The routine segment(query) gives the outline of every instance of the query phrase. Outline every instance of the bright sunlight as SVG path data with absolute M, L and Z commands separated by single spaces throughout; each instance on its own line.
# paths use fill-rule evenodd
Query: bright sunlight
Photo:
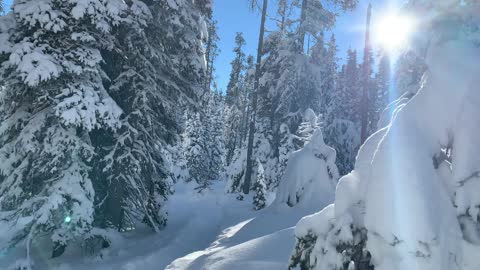
M 396 50 L 405 46 L 411 36 L 411 35 L 414 30 L 415 24 L 415 20 L 405 15 L 401 15 L 392 13 L 387 13 L 387 15 L 379 19 L 373 29 L 374 38 L 375 42 L 384 47 L 387 51 L 392 52 Z

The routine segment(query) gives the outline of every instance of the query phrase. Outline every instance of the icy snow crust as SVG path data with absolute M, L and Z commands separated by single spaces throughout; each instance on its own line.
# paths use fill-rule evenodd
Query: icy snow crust
M 313 232 L 318 238 L 310 259 L 318 270 L 334 269 L 342 264 L 341 257 L 334 248 L 337 243 L 352 241 L 351 227 L 368 229 L 366 248 L 370 253 L 376 270 L 412 269 L 431 270 L 479 269 L 480 263 L 476 262 L 474 252 L 479 255 L 480 249 L 467 241 L 471 237 L 461 230 L 458 216 L 467 215 L 471 225 L 470 235 L 478 235 L 475 222 L 478 215 L 480 180 L 478 173 L 480 168 L 479 139 L 480 125 L 477 120 L 480 113 L 480 74 L 478 62 L 480 50 L 471 43 L 456 40 L 438 43 L 430 48 L 426 57 L 428 69 L 424 82 L 418 94 L 396 111 L 392 123 L 372 136 L 360 150 L 354 172 L 341 179 L 337 187 L 335 204 L 312 216 L 306 217 L 299 222 L 295 232 L 297 239 Z M 445 161 L 436 168 L 433 160 L 446 146 L 453 146 L 452 165 Z M 339 231 L 345 235 L 335 235 Z

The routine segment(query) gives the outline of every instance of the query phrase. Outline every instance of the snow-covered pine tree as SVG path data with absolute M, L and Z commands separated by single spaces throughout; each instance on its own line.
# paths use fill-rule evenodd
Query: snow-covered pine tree
M 479 117 L 480 95 L 476 86 L 479 82 L 478 62 L 474 56 L 480 55 L 479 38 L 470 31 L 478 33 L 480 9 L 478 3 L 454 1 L 423 1 L 409 1 L 407 8 L 418 18 L 427 18 L 419 24 L 412 53 L 421 59 L 415 70 L 425 68 L 422 84 L 400 110 L 394 112 L 395 116 L 390 124 L 370 137 L 360 149 L 354 171 L 340 180 L 336 190 L 335 204 L 329 206 L 317 214 L 303 218 L 296 227 L 297 244 L 291 260 L 290 269 L 348 269 L 353 263 L 356 269 L 435 269 L 464 270 L 477 269 L 480 265 L 476 255 L 480 251 L 478 224 L 480 200 L 477 192 L 480 183 L 478 134 L 480 126 L 472 123 Z M 437 159 L 446 148 L 452 148 L 451 160 Z
M 240 82 L 245 70 L 245 66 L 246 56 L 244 52 L 243 53 L 243 48 L 246 43 L 242 33 L 237 31 L 235 38 L 235 46 L 233 50 L 235 57 L 232 61 L 231 64 L 232 69 L 231 69 L 229 82 L 227 86 L 226 95 L 226 101 L 228 105 L 233 105 L 240 95 Z
M 203 20 L 211 11 L 209 1 L 183 1 L 153 2 L 108 0 L 96 1 L 33 1 L 21 0 L 14 3 L 11 14 L 2 17 L 2 59 L 1 73 L 9 87 L 1 91 L 0 117 L 2 121 L 0 136 L 0 155 L 8 160 L 0 173 L 1 217 L 11 213 L 12 222 L 18 217 L 29 221 L 10 231 L 12 241 L 3 244 L 11 246 L 26 239 L 27 246 L 40 234 L 50 234 L 54 245 L 53 256 L 61 255 L 70 239 L 106 238 L 103 229 L 114 227 L 123 230 L 132 228 L 137 221 L 143 221 L 157 230 L 165 222 L 158 205 L 169 191 L 167 178 L 172 174 L 163 166 L 169 151 L 164 148 L 175 141 L 178 132 L 176 116 L 183 107 L 195 105 L 204 73 L 202 40 L 206 37 Z M 170 46 L 178 42 L 183 46 Z
M 383 108 L 377 108 L 380 104 L 378 98 L 379 100 L 379 89 L 376 84 L 374 76 L 374 69 L 375 61 L 371 47 L 368 51 L 368 59 L 363 59 L 368 63 L 361 63 L 360 68 L 364 74 L 362 75 L 363 87 L 366 87 L 367 94 L 367 98 L 361 106 L 366 106 L 366 139 L 373 133 L 377 130 L 378 117 L 379 111 L 383 111 Z M 369 67 L 365 67 L 366 64 Z
M 206 127 L 203 123 L 200 112 L 193 112 L 188 115 L 185 130 L 183 144 L 185 158 L 187 162 L 187 166 L 190 173 L 191 180 L 195 180 L 201 190 L 208 187 L 210 183 L 210 178 L 211 174 L 209 170 L 210 162 L 210 153 L 208 147 L 208 143 Z
M 334 34 L 332 34 L 326 48 L 327 50 L 323 62 L 322 77 L 324 78 L 321 90 L 321 103 L 319 112 L 324 120 L 325 121 L 333 117 L 332 112 L 333 108 L 332 108 L 334 96 L 337 94 L 336 92 L 338 80 L 338 64 L 337 53 L 338 49 L 335 38 Z
M 230 77 L 226 92 L 225 102 L 226 114 L 225 112 L 226 121 L 225 130 L 226 158 L 227 164 L 231 164 L 235 150 L 241 147 L 244 138 L 245 128 L 244 123 L 246 116 L 246 106 L 247 108 L 246 97 L 247 91 L 245 82 L 246 76 L 245 72 L 246 70 L 246 57 L 243 49 L 245 41 L 241 32 L 236 34 L 235 41 L 236 45 L 233 50 L 235 57 L 231 63 L 232 69 L 230 73 Z
M 286 204 L 292 207 L 298 204 L 307 204 L 324 205 L 332 200 L 335 192 L 335 189 L 339 176 L 337 168 L 335 164 L 335 150 L 325 145 L 321 129 L 316 129 L 308 143 L 300 150 L 296 151 L 291 154 L 282 180 L 277 191 L 276 204 Z
M 225 164 L 225 146 L 223 129 L 224 131 L 224 96 L 219 92 L 211 91 L 207 107 L 205 122 L 207 144 L 207 148 L 209 152 L 208 158 L 209 162 L 208 170 L 209 172 L 209 180 L 217 180 L 223 175 Z
M 203 60 L 203 42 L 206 37 L 206 29 L 202 28 L 204 18 L 209 16 L 210 10 L 189 1 L 178 0 L 174 2 L 156 2 L 150 3 L 139 1 L 129 2 L 129 9 L 124 20 L 125 24 L 115 32 L 117 41 L 115 49 L 104 52 L 106 74 L 112 80 L 106 83 L 108 91 L 124 111 L 121 128 L 114 134 L 101 129 L 95 134 L 93 142 L 96 147 L 99 161 L 96 168 L 96 180 L 97 200 L 101 206 L 97 212 L 97 221 L 101 227 L 113 226 L 120 231 L 135 228 L 137 222 L 142 221 L 157 231 L 166 224 L 166 218 L 161 209 L 163 202 L 170 193 L 171 173 L 165 166 L 164 162 L 167 158 L 163 149 L 175 144 L 178 138 L 179 120 L 175 118 L 183 108 L 198 107 L 199 96 L 202 92 L 205 67 Z M 183 22 L 181 30 L 177 29 L 179 22 Z M 179 42 L 184 46 L 170 46 Z
M 390 98 L 395 94 L 391 93 L 390 94 L 391 74 L 390 58 L 388 54 L 382 53 L 379 60 L 378 69 L 374 79 L 375 83 L 376 95 L 375 102 L 373 105 L 375 109 L 375 113 L 372 114 L 371 123 L 371 131 L 377 130 L 382 127 L 377 125 L 383 112 L 386 108 L 390 102 Z
M 89 134 L 94 129 L 100 128 L 114 130 L 119 127 L 119 118 L 122 111 L 107 93 L 102 83 L 103 70 L 100 66 L 102 59 L 101 50 L 113 46 L 112 29 L 121 22 L 127 7 L 122 1 L 111 0 L 87 2 L 83 1 L 46 1 L 20 0 L 13 3 L 12 12 L 2 17 L 3 56 L 0 71 L 5 87 L 1 92 L 0 157 L 2 161 L 0 173 L 0 212 L 2 227 L 12 227 L 2 238 L 8 241 L 1 243 L 1 249 L 14 246 L 19 243 L 25 243 L 29 258 L 31 243 L 41 235 L 48 234 L 53 244 L 52 257 L 61 255 L 67 245 L 74 239 L 87 239 L 94 224 L 94 205 L 95 191 L 92 184 L 91 165 L 95 155 Z
M 208 38 L 206 42 L 206 51 L 205 55 L 207 67 L 206 65 L 206 89 L 215 89 L 215 83 L 214 79 L 215 75 L 215 67 L 214 63 L 220 52 L 217 42 L 219 41 L 217 21 L 210 19 L 207 21 L 208 27 Z
M 261 162 L 257 161 L 256 164 L 257 165 L 256 180 L 255 184 L 253 185 L 253 189 L 255 193 L 253 199 L 254 210 L 260 210 L 266 207 L 266 202 L 267 204 L 266 198 L 267 188 L 265 180 L 264 168 Z
M 359 74 L 359 68 L 357 62 L 356 51 L 349 49 L 347 53 L 347 63 L 342 67 L 335 89 L 335 93 L 332 98 L 325 121 L 324 134 L 326 143 L 337 150 L 337 165 L 341 175 L 345 175 L 353 169 L 355 158 L 360 142 L 360 130 L 359 105 L 360 101 Z

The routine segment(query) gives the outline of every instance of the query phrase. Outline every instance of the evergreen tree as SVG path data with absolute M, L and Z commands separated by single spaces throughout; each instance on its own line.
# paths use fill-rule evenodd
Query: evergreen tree
M 88 238 L 94 224 L 94 206 L 95 192 L 92 182 L 92 164 L 95 154 L 89 133 L 95 129 L 101 128 L 115 131 L 120 125 L 119 118 L 122 111 L 107 93 L 102 83 L 101 49 L 113 47 L 112 28 L 119 24 L 128 6 L 118 1 L 89 2 L 87 6 L 81 1 L 45 1 L 21 0 L 14 2 L 11 13 L 1 18 L 10 28 L 2 34 L 8 34 L 8 51 L 4 51 L 0 72 L 6 86 L 1 92 L 0 158 L 3 162 L 0 172 L 0 209 L 4 220 L 10 220 L 5 226 L 13 226 L 13 233 L 1 237 L 9 240 L 1 247 L 12 246 L 25 240 L 29 258 L 31 242 L 41 235 L 48 234 L 53 244 L 53 257 L 61 255 L 69 242 L 75 238 Z M 27 221 L 21 225 L 15 222 L 19 219 Z M 45 14 L 56 14 L 52 18 Z
M 336 94 L 336 89 L 338 81 L 338 73 L 337 71 L 338 67 L 337 60 L 338 62 L 337 56 L 338 46 L 337 48 L 336 40 L 334 34 L 332 34 L 329 41 L 327 45 L 327 49 L 326 56 L 324 60 L 324 67 L 322 70 L 322 77 L 324 78 L 321 90 L 321 101 L 320 112 L 323 116 L 324 119 L 329 119 L 333 117 L 332 112 L 333 101 Z
M 214 63 L 220 52 L 218 45 L 219 37 L 217 32 L 219 27 L 217 26 L 218 22 L 213 20 L 208 20 L 208 38 L 206 42 L 206 65 L 207 63 L 206 70 L 206 89 L 212 89 L 214 82 L 214 76 L 215 70 Z
M 187 116 L 186 128 L 184 135 L 184 149 L 185 157 L 190 174 L 192 180 L 196 181 L 200 188 L 203 189 L 209 186 L 211 173 L 209 171 L 210 154 L 208 147 L 206 127 L 203 123 L 199 112 L 194 112 Z
M 223 133 L 224 123 L 224 98 L 221 93 L 211 91 L 209 101 L 207 107 L 207 115 L 205 120 L 207 139 L 207 148 L 209 152 L 208 158 L 209 162 L 208 171 L 209 169 L 209 180 L 217 180 L 223 174 L 225 163 L 225 146 Z
M 267 187 L 265 181 L 264 169 L 262 164 L 260 163 L 262 162 L 257 161 L 256 183 L 254 184 L 253 189 L 255 192 L 253 199 L 254 210 L 260 210 L 266 207 L 266 197 Z
M 362 81 L 362 88 L 365 87 L 366 89 L 366 96 L 365 100 L 361 100 L 361 104 L 358 105 L 362 108 L 365 108 L 366 112 L 366 120 L 366 128 L 364 136 L 368 137 L 377 130 L 378 115 L 378 111 L 381 110 L 377 107 L 379 104 L 379 99 L 378 88 L 375 81 L 373 70 L 375 65 L 374 60 L 372 49 L 368 49 L 367 58 L 364 57 L 364 62 L 360 65 L 360 69 L 363 73 L 361 81 Z M 364 66 L 368 64 L 368 67 Z
M 240 82 L 244 74 L 245 68 L 246 55 L 243 51 L 243 47 L 244 47 L 246 43 L 242 32 L 236 32 L 235 42 L 236 46 L 234 47 L 233 52 L 235 53 L 235 57 L 231 64 L 232 69 L 231 69 L 229 82 L 227 86 L 226 95 L 226 100 L 228 105 L 234 104 L 238 99 L 240 95 Z
M 390 93 L 390 83 L 391 73 L 390 60 L 388 54 L 382 54 L 379 61 L 378 67 L 378 71 L 375 75 L 375 79 L 374 80 L 375 84 L 373 88 L 376 90 L 375 95 L 375 102 L 373 106 L 375 110 L 371 120 L 371 126 L 370 130 L 374 131 L 378 129 L 378 122 L 383 112 L 386 108 L 390 102 L 390 97 L 394 95 Z
M 187 1 L 180 1 L 176 4 L 157 2 L 147 5 L 140 1 L 133 1 L 125 19 L 129 24 L 121 28 L 115 33 L 118 41 L 116 49 L 104 53 L 106 74 L 113 80 L 105 83 L 108 91 L 118 102 L 124 113 L 121 126 L 115 134 L 101 129 L 95 133 L 92 140 L 99 158 L 95 168 L 97 197 L 97 202 L 104 202 L 98 210 L 96 219 L 98 226 L 105 227 L 113 226 L 120 231 L 133 228 L 138 221 L 142 221 L 157 231 L 166 224 L 166 216 L 162 214 L 161 206 L 170 192 L 171 181 L 170 174 L 164 163 L 165 158 L 163 149 L 177 142 L 179 130 L 179 120 L 175 117 L 182 108 L 197 107 L 200 94 L 196 89 L 203 84 L 204 72 L 202 34 L 205 30 L 199 27 L 210 12 Z M 183 26 L 181 31 L 176 31 L 177 20 L 189 22 Z M 184 47 L 169 46 L 177 42 L 189 45 Z M 166 12 L 168 16 L 161 15 Z
M 332 98 L 331 105 L 329 106 L 324 129 L 325 142 L 333 147 L 337 152 L 337 163 L 338 169 L 341 175 L 345 175 L 351 171 L 354 164 L 357 151 L 360 144 L 360 108 L 359 67 L 357 63 L 356 51 L 350 50 L 347 51 L 347 63 L 342 68 L 339 74 L 335 89 L 335 93 Z
M 171 174 L 164 162 L 170 157 L 167 148 L 177 140 L 179 121 L 177 116 L 184 107 L 197 107 L 205 72 L 203 39 L 205 35 L 204 18 L 211 15 L 211 1 L 192 1 L 183 0 L 154 2 L 105 0 L 101 1 L 45 1 L 19 0 L 14 3 L 11 13 L 2 17 L 2 38 L 8 37 L 3 45 L 0 72 L 7 88 L 1 90 L 0 107 L 0 156 L 5 162 L 0 171 L 0 214 L 2 221 L 7 213 L 11 223 L 1 225 L 12 226 L 19 217 L 30 221 L 13 228 L 8 243 L 2 243 L 1 249 L 26 240 L 27 248 L 40 235 L 50 234 L 54 249 L 52 257 L 61 255 L 71 239 L 95 240 L 100 238 L 100 246 L 109 246 L 105 229 L 113 227 L 121 231 L 133 229 L 137 222 L 144 222 L 157 231 L 166 222 L 160 206 L 170 192 L 169 183 Z
M 246 79 L 247 79 L 245 58 L 245 54 L 242 47 L 246 44 L 242 33 L 237 33 L 235 40 L 236 46 L 233 50 L 235 57 L 231 63 L 232 69 L 230 75 L 230 79 L 227 88 L 225 101 L 226 107 L 226 123 L 225 127 L 226 159 L 227 165 L 231 162 L 236 149 L 242 146 L 244 135 L 246 131 L 244 125 L 246 119 L 248 99 Z

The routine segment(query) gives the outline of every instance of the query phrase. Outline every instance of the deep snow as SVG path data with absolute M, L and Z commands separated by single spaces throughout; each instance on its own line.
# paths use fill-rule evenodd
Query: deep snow
M 321 210 L 325 205 L 304 204 L 300 207 L 291 208 L 286 205 L 275 205 L 260 211 L 253 211 L 252 194 L 239 201 L 234 194 L 226 194 L 224 190 L 225 182 L 219 181 L 208 190 L 198 193 L 194 184 L 177 183 L 175 195 L 171 197 L 166 206 L 167 210 L 170 214 L 168 226 L 158 234 L 154 234 L 147 227 L 121 236 L 117 234 L 114 239 L 113 247 L 102 252 L 101 256 L 92 256 L 82 249 L 67 249 L 66 253 L 59 258 L 51 259 L 51 247 L 36 243 L 33 247 L 34 270 L 159 270 L 163 269 L 176 270 L 186 270 L 207 269 L 211 270 L 256 269 L 269 270 L 286 268 L 294 245 L 294 226 L 304 216 Z M 21 248 L 0 255 L 0 268 L 12 266 L 17 259 L 24 258 L 25 250 Z M 274 201 L 274 195 L 269 194 L 269 202 Z

